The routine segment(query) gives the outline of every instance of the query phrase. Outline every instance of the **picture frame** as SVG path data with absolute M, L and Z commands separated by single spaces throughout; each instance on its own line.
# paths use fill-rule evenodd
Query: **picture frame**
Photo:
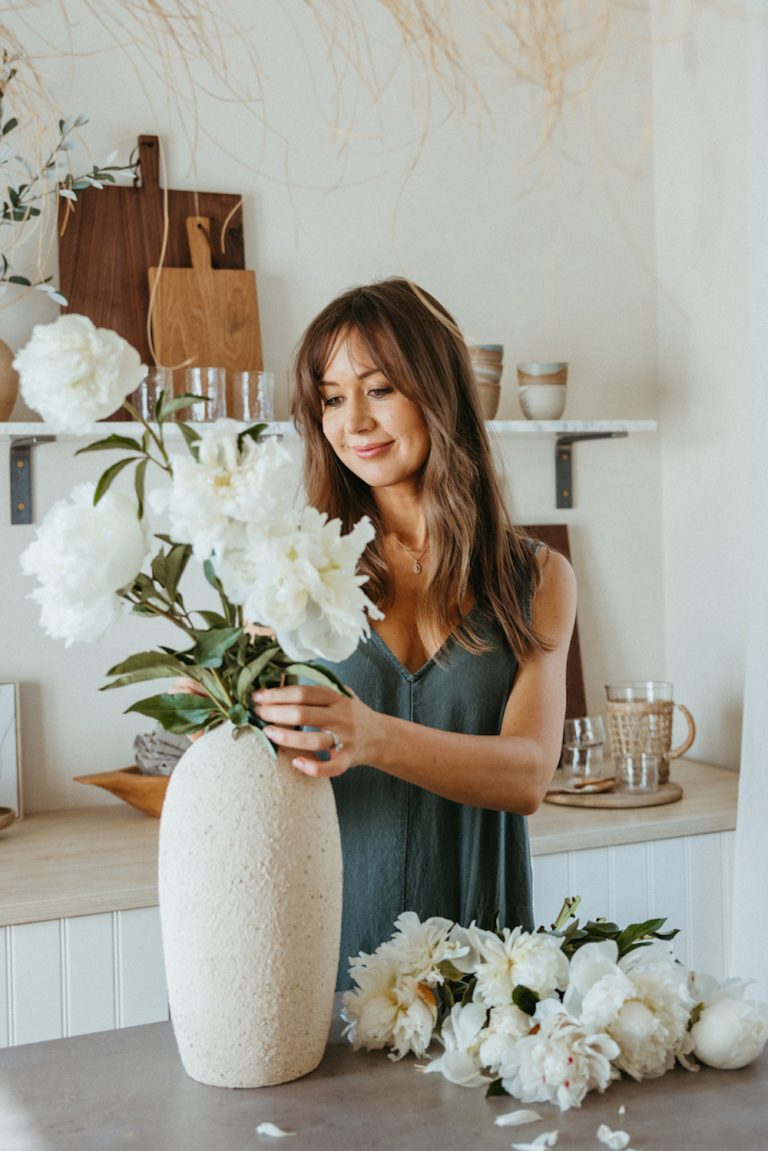
M 0 681 L 0 807 L 11 808 L 18 819 L 23 816 L 19 693 L 19 684 L 14 681 Z

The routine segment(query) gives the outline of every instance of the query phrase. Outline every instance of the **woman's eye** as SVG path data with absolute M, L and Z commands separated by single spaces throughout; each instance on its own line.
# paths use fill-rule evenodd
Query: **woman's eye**
M 392 393 L 395 389 L 388 385 L 374 388 L 369 391 L 369 394 L 375 398 L 381 398 Z
M 322 410 L 324 411 L 330 408 L 337 407 L 342 400 L 342 396 L 326 396 L 322 398 Z

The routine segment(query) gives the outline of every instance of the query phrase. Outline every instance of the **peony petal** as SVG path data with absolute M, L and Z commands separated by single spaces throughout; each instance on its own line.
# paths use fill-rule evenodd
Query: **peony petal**
M 619 1106 L 618 1111 L 618 1115 L 622 1115 L 626 1114 L 626 1106 L 623 1104 Z
M 557 1142 L 559 1133 L 558 1130 L 548 1132 L 544 1132 L 539 1135 L 530 1143 L 513 1143 L 512 1146 L 513 1151 L 541 1151 L 542 1148 L 551 1148 L 555 1146 Z
M 610 1151 L 625 1151 L 630 1142 L 630 1137 L 627 1132 L 618 1130 L 616 1131 L 611 1130 L 606 1124 L 601 1124 L 597 1132 L 597 1139 L 608 1147 Z
M 499 1126 L 518 1126 L 537 1121 L 541 1121 L 542 1117 L 539 1113 L 533 1110 L 520 1109 L 515 1111 L 499 1115 L 495 1118 L 495 1124 Z
M 258 1125 L 256 1129 L 256 1134 L 278 1138 L 296 1135 L 295 1131 L 288 1131 L 270 1122 L 265 1122 Z

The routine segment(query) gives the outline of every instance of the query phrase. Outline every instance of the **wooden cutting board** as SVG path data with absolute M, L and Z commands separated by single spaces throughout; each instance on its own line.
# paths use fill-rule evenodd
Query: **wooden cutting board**
M 247 270 L 216 270 L 211 265 L 210 238 L 211 221 L 207 217 L 193 216 L 187 219 L 187 234 L 192 268 L 149 268 L 148 278 L 151 302 L 151 323 L 155 354 L 158 364 L 173 368 L 175 372 L 174 391 L 183 391 L 183 366 L 222 366 L 230 372 L 240 370 L 261 370 L 263 366 L 255 272 Z
M 591 808 L 604 808 L 609 809 L 645 807 L 663 805 L 679 801 L 683 796 L 683 788 L 678 784 L 671 781 L 659 786 L 655 793 L 637 793 L 614 791 L 609 791 L 594 793 L 573 793 L 554 791 L 545 795 L 545 802 L 558 805 Z
M 189 216 L 204 216 L 211 221 L 213 263 L 219 269 L 243 269 L 245 265 L 241 197 L 235 194 L 163 189 L 159 179 L 160 138 L 145 135 L 138 137 L 139 175 L 133 186 L 104 186 L 102 190 L 91 188 L 80 192 L 71 212 L 67 201 L 59 199 L 59 284 L 70 305 L 62 311 L 86 315 L 98 326 L 114 329 L 137 349 L 144 363 L 152 364 L 147 332 L 149 297 L 147 270 L 161 262 L 164 230 L 164 206 L 167 202 L 168 224 L 167 243 L 163 263 L 171 268 L 191 267 L 185 223 Z M 125 412 L 111 418 L 126 418 Z

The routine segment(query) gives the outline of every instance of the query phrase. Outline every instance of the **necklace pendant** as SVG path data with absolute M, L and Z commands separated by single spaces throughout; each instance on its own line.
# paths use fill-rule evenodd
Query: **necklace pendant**
M 418 561 L 414 561 L 413 570 L 414 574 L 421 574 L 422 570 L 422 565 Z

